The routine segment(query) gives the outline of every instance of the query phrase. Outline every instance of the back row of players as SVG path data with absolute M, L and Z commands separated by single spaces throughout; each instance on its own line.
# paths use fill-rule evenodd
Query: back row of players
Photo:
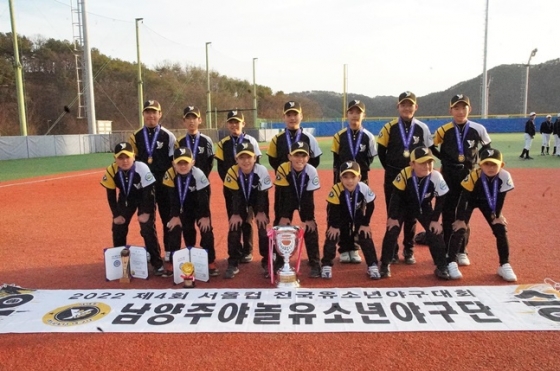
M 115 163 L 108 167 L 101 183 L 105 187 L 113 217 L 113 242 L 115 246 L 126 245 L 129 221 L 137 210 L 143 237 L 156 275 L 171 276 L 165 265 L 180 248 L 182 235 L 186 246 L 195 246 L 197 237 L 196 224 L 201 234 L 199 245 L 208 250 L 210 275 L 217 277 L 220 273 L 215 261 L 214 237 L 210 214 L 210 184 L 208 179 L 215 157 L 223 188 L 229 225 L 228 238 L 228 265 L 223 277 L 232 278 L 239 273 L 239 265 L 253 260 L 253 218 L 257 224 L 259 252 L 265 277 L 270 277 L 267 228 L 270 224 L 268 190 L 275 184 L 273 225 L 290 225 L 296 209 L 304 225 L 310 277 L 332 278 L 332 266 L 338 248 L 341 263 L 362 263 L 357 249 L 361 247 L 367 266 L 367 275 L 372 279 L 391 277 L 390 265 L 399 263 L 397 238 L 404 227 L 403 254 L 405 264 L 416 264 L 413 247 L 417 220 L 425 229 L 425 242 L 429 247 L 436 268 L 434 273 L 440 279 L 459 279 L 463 276 L 457 266 L 470 264 L 466 248 L 470 232 L 468 223 L 474 208 L 479 208 L 496 236 L 499 259 L 498 275 L 507 281 L 517 281 L 509 262 L 509 249 L 505 219 L 501 212 L 506 192 L 514 188 L 510 174 L 504 170 L 501 152 L 490 147 L 491 140 L 484 126 L 467 119 L 471 109 L 469 98 L 460 94 L 453 96 L 449 104 L 452 121 L 438 128 L 433 138 L 426 124 L 413 117 L 418 108 L 416 96 L 410 92 L 402 92 L 397 103 L 399 117 L 384 125 L 377 138 L 362 126 L 366 111 L 363 102 L 352 100 L 347 109 L 348 127 L 335 134 L 332 145 L 334 184 L 327 198 L 327 228 L 322 260 L 320 258 L 313 192 L 321 186 L 317 171 L 322 153 L 316 139 L 300 127 L 303 117 L 301 104 L 294 101 L 286 102 L 283 109 L 286 129 L 272 139 L 267 152 L 269 162 L 276 174 L 273 182 L 266 168 L 259 163 L 261 152 L 256 140 L 242 131 L 245 124 L 242 112 L 229 111 L 226 125 L 231 134 L 219 142 L 215 153 L 211 139 L 198 131 L 202 121 L 199 109 L 190 105 L 183 110 L 183 121 L 188 134 L 178 139 L 160 124 L 162 109 L 157 101 L 146 101 L 143 112 L 144 126 L 131 135 L 129 142 L 119 143 L 115 149 Z M 384 191 L 388 217 L 380 262 L 377 257 L 369 224 L 374 210 L 375 195 L 369 187 L 368 171 L 376 155 L 385 169 Z M 155 203 L 163 223 L 165 256 L 162 260 L 155 225 Z M 436 157 L 442 161 L 441 173 L 432 168 Z M 282 266 L 281 258 L 276 256 L 272 270 Z M 474 168 L 480 158 L 480 168 Z

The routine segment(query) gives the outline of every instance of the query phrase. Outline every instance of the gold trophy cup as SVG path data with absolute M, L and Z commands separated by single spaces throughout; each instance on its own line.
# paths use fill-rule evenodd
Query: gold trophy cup
M 194 273 L 195 269 L 193 263 L 189 262 L 184 262 L 186 263 L 181 264 L 180 269 L 183 274 L 181 276 L 184 280 L 184 288 L 194 288 L 195 286 L 195 280 Z
M 130 251 L 126 248 L 122 250 L 121 251 L 120 255 L 121 259 L 122 269 L 123 274 L 119 281 L 122 283 L 131 283 L 130 266 L 129 262 L 130 256 Z
M 271 234 L 272 242 L 278 254 L 283 257 L 284 263 L 283 267 L 276 272 L 276 286 L 279 288 L 296 288 L 300 286 L 296 270 L 290 266 L 290 257 L 296 252 L 299 247 L 301 237 L 300 232 L 301 228 L 297 226 L 276 226 L 272 228 Z

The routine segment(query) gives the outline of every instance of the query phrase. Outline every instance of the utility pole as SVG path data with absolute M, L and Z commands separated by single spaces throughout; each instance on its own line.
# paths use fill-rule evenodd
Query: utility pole
M 345 127 L 344 126 L 345 118 L 345 114 L 347 107 L 347 87 L 348 81 L 347 76 L 348 68 L 347 64 L 344 64 L 343 69 L 343 90 L 342 111 L 341 124 L 341 128 Z
M 482 99 L 481 112 L 481 116 L 483 119 L 487 119 L 488 111 L 488 102 L 487 100 L 488 96 L 487 89 L 488 91 L 487 78 L 487 53 L 488 31 L 488 20 L 489 4 L 489 0 L 486 0 L 485 25 L 484 48 L 483 74 L 482 79 L 482 86 L 481 95 Z
M 255 63 L 258 58 L 253 58 L 253 111 L 253 116 L 254 128 L 257 129 L 257 95 L 255 66 Z
M 136 29 L 137 63 L 137 79 L 138 101 L 139 127 L 142 128 L 143 126 L 143 92 L 142 69 L 140 55 L 139 30 L 139 24 L 144 18 L 135 18 Z
M 86 112 L 88 120 L 88 134 L 97 134 L 95 104 L 93 80 L 91 53 L 89 42 L 87 19 L 86 0 L 77 0 L 82 2 L 81 8 L 82 10 L 82 20 L 84 40 L 84 78 L 85 84 L 86 106 Z
M 27 136 L 27 129 L 26 114 L 24 92 L 23 88 L 22 65 L 20 61 L 19 51 L 16 28 L 13 4 L 13 0 L 9 0 L 10 15 L 12 32 L 14 55 L 14 70 L 15 74 L 16 86 L 18 109 L 20 128 L 20 134 L 23 136 Z
M 207 84 L 207 105 L 206 116 L 206 120 L 208 127 L 208 128 L 212 128 L 212 120 L 211 101 L 210 80 L 209 68 L 208 51 L 208 46 L 212 43 L 210 42 L 206 42 L 206 62 Z

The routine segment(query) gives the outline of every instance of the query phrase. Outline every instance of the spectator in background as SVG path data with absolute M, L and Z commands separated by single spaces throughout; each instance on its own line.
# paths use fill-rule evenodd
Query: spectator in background
M 536 129 L 534 121 L 536 117 L 536 112 L 531 112 L 529 116 L 529 120 L 526 122 L 525 127 L 524 137 L 525 143 L 522 153 L 519 157 L 522 159 L 526 159 L 530 160 L 534 159 L 529 155 L 529 153 L 533 139 L 536 133 Z
M 548 155 L 550 154 L 549 149 L 550 137 L 553 131 L 553 124 L 551 120 L 551 115 L 547 115 L 546 120 L 541 123 L 540 128 L 540 133 L 542 137 L 541 156 Z M 546 147 L 546 154 L 544 151 Z

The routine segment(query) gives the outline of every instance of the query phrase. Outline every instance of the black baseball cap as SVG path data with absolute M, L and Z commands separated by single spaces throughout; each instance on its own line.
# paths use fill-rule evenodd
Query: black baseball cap
M 255 150 L 253 145 L 250 141 L 246 140 L 244 140 L 236 146 L 236 152 L 237 150 L 236 158 L 243 154 L 248 154 L 252 156 L 256 155 L 255 154 Z
M 404 91 L 406 92 L 401 93 L 398 98 L 398 104 L 400 104 L 405 101 L 407 100 L 412 102 L 413 104 L 417 104 L 417 99 L 415 94 L 409 91 Z
M 185 118 L 190 114 L 195 116 L 198 118 L 200 118 L 200 111 L 197 107 L 193 106 L 188 106 L 184 108 L 183 113 L 183 118 Z
M 499 150 L 492 148 L 486 148 L 480 151 L 480 164 L 482 164 L 488 162 L 492 162 L 500 166 L 503 164 L 503 158 L 502 154 Z
M 191 150 L 187 147 L 179 147 L 181 148 L 177 148 L 174 152 L 173 161 L 176 164 L 181 161 L 185 161 L 190 164 L 193 160 L 193 155 Z
M 116 146 L 114 150 L 114 157 L 117 158 L 122 154 L 124 154 L 128 156 L 129 157 L 134 158 L 135 154 L 132 145 L 128 142 L 121 142 L 116 145 Z
M 232 110 L 228 112 L 226 121 L 235 120 L 242 122 L 244 121 L 244 116 L 242 112 L 236 110 Z
M 304 153 L 307 155 L 309 155 L 310 151 L 309 145 L 305 142 L 301 141 L 297 141 L 299 142 L 296 142 L 292 145 L 290 154 L 293 155 L 297 153 Z
M 302 113 L 302 109 L 300 103 L 295 101 L 289 101 L 285 103 L 283 109 L 284 114 L 285 114 L 290 111 L 294 111 L 298 113 Z
M 435 162 L 435 159 L 430 149 L 426 147 L 417 147 L 412 151 L 411 156 L 411 161 L 418 163 L 424 163 L 431 160 Z
M 143 106 L 143 111 L 150 110 L 155 110 L 159 112 L 161 112 L 161 106 L 159 102 L 155 100 L 149 100 L 145 102 Z
M 361 175 L 361 172 L 360 167 L 358 163 L 354 161 L 348 161 L 341 164 L 340 169 L 340 175 L 342 178 L 342 175 L 348 172 L 352 172 L 353 173 L 357 176 Z
M 349 102 L 347 110 L 348 111 L 354 107 L 358 107 L 361 111 L 361 112 L 365 112 L 366 108 L 365 109 L 365 104 L 359 100 L 353 100 Z
M 457 94 L 453 96 L 450 102 L 450 108 L 454 107 L 457 104 L 461 102 L 465 103 L 466 105 L 470 106 L 470 98 L 465 95 L 461 94 Z

